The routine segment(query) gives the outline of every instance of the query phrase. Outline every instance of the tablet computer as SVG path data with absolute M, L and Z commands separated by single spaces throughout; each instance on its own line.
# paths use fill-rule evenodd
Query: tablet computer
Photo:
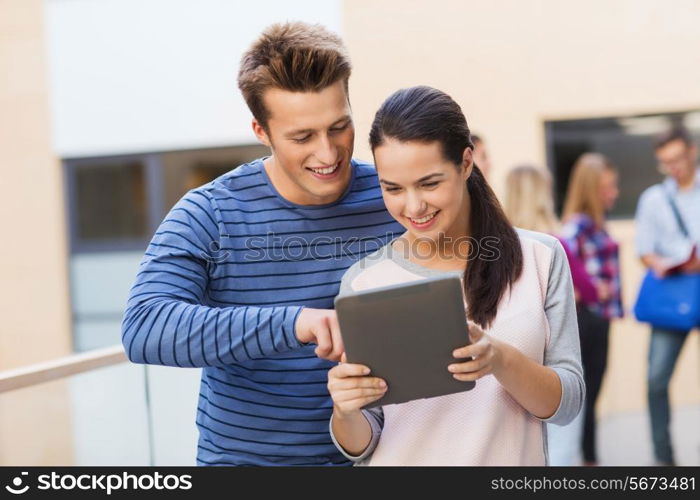
M 365 406 L 367 408 L 450 394 L 470 390 L 475 386 L 475 382 L 464 382 L 454 379 L 447 367 L 458 360 L 453 357 L 452 351 L 469 343 L 461 280 L 455 276 L 428 279 L 399 285 L 378 288 L 336 297 L 335 306 L 348 362 L 366 365 L 371 369 L 371 375 L 385 379 L 388 389 L 382 398 Z

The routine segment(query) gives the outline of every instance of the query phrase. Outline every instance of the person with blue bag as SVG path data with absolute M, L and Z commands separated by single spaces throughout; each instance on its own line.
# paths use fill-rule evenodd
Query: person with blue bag
M 679 354 L 690 331 L 700 323 L 700 176 L 697 171 L 697 147 L 687 130 L 677 126 L 656 138 L 655 154 L 660 169 L 667 177 L 663 182 L 650 187 L 642 193 L 636 210 L 636 250 L 643 264 L 648 268 L 635 307 L 635 315 L 639 321 L 650 323 L 652 328 L 649 352 L 648 377 L 648 402 L 655 459 L 658 465 L 675 465 L 669 428 L 670 416 L 668 388 Z

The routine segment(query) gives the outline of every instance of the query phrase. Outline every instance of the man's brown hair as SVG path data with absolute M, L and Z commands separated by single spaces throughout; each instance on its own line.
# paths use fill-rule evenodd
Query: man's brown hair
M 671 142 L 678 140 L 680 140 L 688 147 L 693 145 L 692 137 L 687 129 L 682 126 L 678 125 L 656 136 L 654 142 L 654 147 L 655 151 L 665 146 Z
M 321 25 L 294 22 L 270 25 L 242 57 L 238 78 L 238 85 L 253 115 L 264 128 L 270 115 L 263 102 L 263 93 L 270 88 L 277 88 L 294 92 L 318 92 L 342 79 L 347 94 L 351 65 L 347 51 L 341 39 Z

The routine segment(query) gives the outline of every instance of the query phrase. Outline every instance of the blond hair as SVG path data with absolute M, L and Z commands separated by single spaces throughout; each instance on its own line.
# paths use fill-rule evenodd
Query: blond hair
M 559 222 L 555 216 L 551 189 L 552 185 L 550 174 L 542 169 L 529 165 L 523 165 L 511 169 L 506 178 L 506 193 L 504 206 L 505 212 L 511 223 L 515 226 L 525 229 L 553 234 L 559 230 Z
M 603 227 L 605 220 L 605 207 L 600 194 L 601 177 L 605 171 L 616 171 L 614 166 L 607 157 L 598 153 L 585 153 L 578 158 L 573 167 L 563 211 L 563 217 L 565 221 L 577 214 L 584 214 L 590 217 L 598 227 Z
M 350 60 L 346 49 L 340 37 L 320 25 L 297 22 L 270 25 L 252 45 L 242 58 L 238 78 L 238 84 L 245 100 L 254 117 L 265 127 L 269 118 L 269 111 L 264 107 L 263 94 L 268 88 L 275 88 L 295 92 L 318 92 L 339 81 L 343 82 L 347 94 L 351 67 Z

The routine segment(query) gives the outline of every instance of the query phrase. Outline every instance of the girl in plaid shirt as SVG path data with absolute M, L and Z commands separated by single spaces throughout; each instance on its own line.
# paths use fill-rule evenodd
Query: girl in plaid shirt
M 587 397 L 584 412 L 583 449 L 584 463 L 594 466 L 597 462 L 595 444 L 595 405 L 607 364 L 608 342 L 610 321 L 623 315 L 621 299 L 619 252 L 618 244 L 605 229 L 605 214 L 612 208 L 619 194 L 616 169 L 605 156 L 595 153 L 586 153 L 579 158 L 574 166 L 564 208 L 564 224 L 561 234 L 571 251 L 583 264 L 598 292 L 598 301 L 593 304 L 577 304 L 578 321 Z

